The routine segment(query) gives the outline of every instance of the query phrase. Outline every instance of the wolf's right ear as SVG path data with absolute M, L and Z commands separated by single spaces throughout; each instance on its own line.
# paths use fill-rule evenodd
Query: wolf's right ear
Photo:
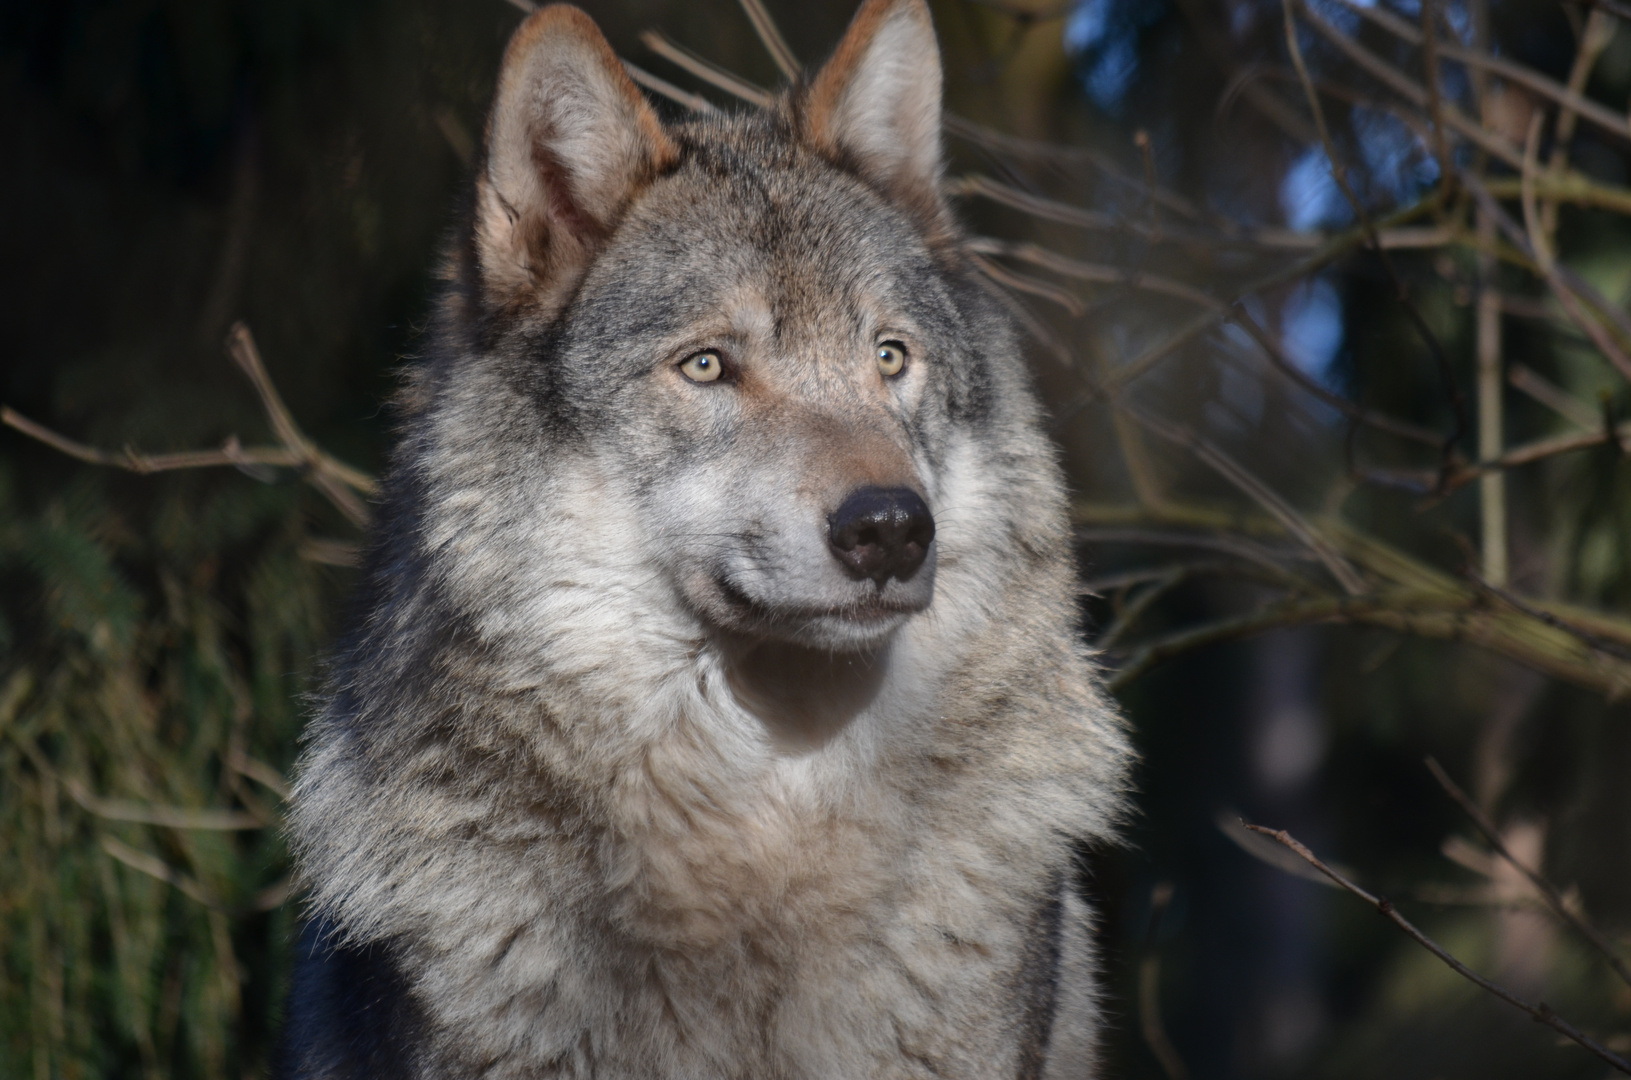
M 535 12 L 515 31 L 503 58 L 487 134 L 486 171 L 477 180 L 475 239 L 483 286 L 490 303 L 535 302 L 547 310 L 555 309 L 576 282 L 630 197 L 677 158 L 677 150 L 595 23 L 577 7 L 558 3 Z

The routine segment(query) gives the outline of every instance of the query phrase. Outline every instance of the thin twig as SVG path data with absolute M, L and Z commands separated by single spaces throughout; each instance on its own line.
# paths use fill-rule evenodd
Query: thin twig
M 1604 445 L 1610 441 L 1609 433 L 1600 427 L 1594 431 L 1567 434 L 1539 439 L 1510 449 L 1494 460 L 1474 462 L 1461 467 L 1448 478 L 1445 485 L 1445 491 L 1452 491 L 1490 471 L 1503 470 L 1533 463 L 1563 454 Z M 1621 446 L 1631 445 L 1631 422 L 1625 422 L 1615 430 L 1615 438 Z
M 1276 251 L 1306 251 L 1320 247 L 1331 238 L 1324 232 L 1269 228 L 1211 232 L 1165 224 L 1156 232 L 1145 223 L 1116 214 L 1088 209 L 1029 193 L 976 172 L 946 181 L 942 190 L 949 196 L 980 197 L 1042 219 L 1094 230 L 1124 232 L 1152 241 L 1220 247 L 1236 246 L 1265 248 Z M 1441 226 L 1407 227 L 1386 230 L 1378 236 L 1383 246 L 1390 249 L 1439 247 L 1453 239 L 1451 231 Z
M 1356 422 L 1403 438 L 1437 447 L 1442 444 L 1444 437 L 1442 433 L 1359 406 L 1328 390 L 1299 367 L 1287 356 L 1281 343 L 1250 315 L 1243 304 L 1236 304 L 1229 318 L 1258 343 L 1274 367 L 1304 390 Z
M 50 763 L 32 740 L 21 735 L 14 729 L 8 729 L 7 733 L 40 775 L 60 784 L 74 802 L 91 815 L 104 819 L 188 830 L 211 831 L 238 831 L 265 828 L 267 823 L 247 812 L 215 809 L 191 809 L 104 798 L 95 795 L 77 779 L 61 775 Z
M 251 382 L 280 441 L 289 449 L 301 455 L 303 463 L 311 470 L 308 480 L 316 487 L 357 526 L 364 527 L 369 523 L 369 510 L 355 492 L 374 490 L 374 481 L 370 477 L 334 459 L 325 453 L 300 430 L 265 370 L 257 347 L 247 326 L 240 321 L 235 323 L 229 331 L 227 343 L 229 353 Z
M 1221 303 L 1201 290 L 1171 279 L 1139 271 L 1081 261 L 1026 242 L 1015 242 L 977 235 L 966 242 L 968 249 L 978 254 L 1018 259 L 1061 275 L 1089 282 L 1119 285 L 1185 300 L 1211 310 L 1221 309 Z
M 1172 883 L 1163 881 L 1152 888 L 1150 922 L 1146 938 L 1146 954 L 1140 965 L 1139 990 L 1140 1028 L 1146 1043 L 1161 1065 L 1169 1080 L 1187 1080 L 1188 1073 L 1182 1059 L 1168 1037 L 1161 1020 L 1159 990 L 1160 959 L 1156 950 L 1162 917 L 1173 896 Z
M 1467 575 L 1479 589 L 1524 615 L 1571 635 L 1589 647 L 1616 659 L 1631 660 L 1631 649 L 1568 620 L 1539 608 L 1494 582 L 1469 574 Z
M 1631 972 L 1609 939 L 1570 909 L 1562 896 L 1548 880 L 1515 857 L 1506 845 L 1494 823 L 1484 812 L 1451 778 L 1433 756 L 1425 758 L 1427 767 L 1440 785 L 1465 813 L 1497 854 L 1527 878 L 1557 917 L 1565 922 L 1595 947 L 1622 981 L 1631 986 Z
M 1502 311 L 1493 246 L 1495 222 L 1481 206 L 1474 213 L 1479 244 L 1476 259 L 1478 282 L 1475 318 L 1475 374 L 1477 393 L 1477 453 L 1482 460 L 1498 459 L 1504 452 L 1504 403 L 1501 388 L 1501 371 L 1503 355 Z M 1478 487 L 1483 568 L 1491 578 L 1504 583 L 1509 573 L 1505 476 L 1502 470 L 1483 471 Z M 1440 492 L 1449 491 L 1449 482 L 1440 483 Z
M 1073 317 L 1079 317 L 1086 313 L 1087 307 L 1078 296 L 1070 291 L 1040 279 L 1012 271 L 998 263 L 982 257 L 971 250 L 968 255 L 970 262 L 989 278 L 1006 287 L 1043 298 L 1063 308 Z
M 1436 51 L 1444 58 L 1477 68 L 1523 86 L 1622 138 L 1631 139 L 1631 125 L 1624 115 L 1586 98 L 1578 92 L 1522 64 L 1449 43 L 1441 43 Z M 1350 10 L 1412 45 L 1421 46 L 1424 42 L 1421 32 L 1404 20 L 1377 5 L 1367 6 L 1357 0 L 1337 0 Z
M 1539 253 L 1535 251 L 1525 230 L 1516 224 L 1496 202 L 1482 182 L 1470 172 L 1462 171 L 1462 185 L 1468 189 L 1484 211 L 1490 215 L 1507 239 L 1531 260 L 1571 319 L 1623 376 L 1631 380 L 1631 358 L 1608 333 L 1606 328 L 1584 310 L 1579 301 L 1575 282 L 1570 280 L 1555 260 L 1543 264 Z M 1613 307 L 1604 299 L 1601 304 L 1593 303 L 1594 307 L 1603 310 Z M 1533 187 L 1530 187 L 1530 203 L 1533 199 Z M 1532 177 L 1533 171 L 1525 170 L 1526 175 Z
M 1237 70 L 1233 57 L 1232 43 L 1226 33 L 1218 29 L 1202 10 L 1197 0 L 1180 0 L 1178 5 L 1210 60 L 1228 80 L 1228 86 L 1218 100 L 1217 115 L 1222 116 L 1236 96 L 1243 97 L 1266 118 L 1298 143 L 1308 141 L 1314 136 L 1307 122 L 1270 89 L 1255 84 L 1252 67 Z
M 757 36 L 784 77 L 790 80 L 797 78 L 801 66 L 761 0 L 739 0 L 740 5 L 749 19 Z
M 1309 74 L 1298 41 L 1292 5 L 1298 3 L 1308 15 L 1308 8 L 1299 0 L 1282 0 L 1286 45 L 1315 121 L 1333 178 L 1353 211 L 1369 245 L 1375 253 L 1394 289 L 1395 297 L 1432 357 L 1455 419 L 1454 427 L 1441 444 L 1440 484 L 1448 476 L 1453 465 L 1455 447 L 1469 428 L 1465 402 L 1446 351 L 1417 306 L 1411 299 L 1404 281 L 1397 271 L 1392 259 L 1379 243 L 1376 230 L 1362 202 L 1348 180 L 1347 169 L 1331 135 L 1317 91 Z
M 1339 886 L 1369 903 L 1410 937 L 1460 975 L 1492 995 L 1529 1014 L 1536 1021 L 1546 1025 L 1589 1051 L 1620 1073 L 1631 1075 L 1631 1065 L 1557 1015 L 1544 1002 L 1532 1004 L 1499 985 L 1477 974 L 1413 925 L 1384 897 L 1371 894 L 1322 861 L 1285 830 L 1273 830 L 1246 822 L 1246 828 L 1275 840 L 1290 849 Z
M 1582 401 L 1523 364 L 1515 363 L 1509 366 L 1507 381 L 1517 389 L 1577 426 L 1588 429 L 1600 426 L 1601 417 Z
M 1294 0 L 1298 6 L 1300 16 L 1319 34 L 1334 45 L 1369 74 L 1418 108 L 1426 108 L 1428 92 L 1416 81 L 1364 48 L 1311 11 L 1301 0 Z M 1470 119 L 1452 104 L 1444 101 L 1441 107 L 1446 126 L 1491 155 L 1516 168 L 1521 164 L 1521 151 L 1508 140 Z
M 640 40 L 648 49 L 696 77 L 748 103 L 762 108 L 770 106 L 774 100 L 773 94 L 744 80 L 671 40 L 658 30 L 652 29 L 641 33 Z
M 1568 89 L 1575 94 L 1583 93 L 1593 67 L 1615 34 L 1616 23 L 1611 14 L 1595 8 L 1589 14 L 1579 36 L 1576 52 L 1567 83 Z M 1567 170 L 1570 144 L 1574 137 L 1578 115 L 1565 105 L 1560 111 L 1554 129 L 1554 143 L 1547 169 L 1547 175 L 1560 176 Z M 1559 203 L 1549 200 L 1543 210 L 1543 228 L 1548 237 L 1554 236 L 1557 228 Z
M 1304 277 L 1366 244 L 1368 239 L 1367 230 L 1355 228 L 1333 236 L 1324 246 L 1307 255 L 1250 282 L 1225 303 L 1222 309 L 1198 314 L 1162 341 L 1120 366 L 1103 380 L 1103 389 L 1107 391 L 1119 390 L 1145 374 L 1179 349 L 1212 329 L 1225 319 L 1236 304 L 1255 294 Z M 1435 211 L 1439 207 L 1441 195 L 1436 195 L 1393 213 L 1375 226 L 1377 233 Z
M 1221 529 L 1214 532 L 1167 530 L 1147 528 L 1094 525 L 1079 525 L 1075 532 L 1077 540 L 1083 542 L 1148 545 L 1158 547 L 1192 548 L 1215 551 L 1240 559 L 1278 576 L 1279 580 L 1290 579 L 1300 581 L 1284 569 L 1283 562 L 1301 557 L 1314 561 L 1296 548 L 1280 552 Z
M 0 422 L 69 456 L 91 464 L 120 468 L 143 474 L 182 469 L 230 466 L 249 472 L 266 466 L 303 469 L 305 479 L 359 528 L 368 524 L 369 510 L 358 494 L 373 494 L 377 485 L 372 477 L 328 455 L 300 430 L 267 374 L 249 329 L 240 322 L 233 325 L 227 340 L 229 354 L 250 381 L 282 447 L 243 448 L 235 436 L 227 438 L 220 449 L 149 455 L 128 448 L 119 452 L 106 451 L 77 442 L 19 414 L 5 406 L 0 406 Z
M 623 65 L 633 81 L 648 90 L 674 101 L 691 111 L 701 114 L 715 114 L 720 112 L 717 106 L 700 95 L 690 93 L 630 62 L 625 60 Z
M 75 441 L 24 416 L 7 406 L 0 406 L 0 422 L 71 457 L 90 464 L 118 468 L 141 474 L 196 468 L 229 466 L 242 468 L 255 466 L 296 467 L 304 461 L 298 453 L 279 447 L 241 447 L 235 437 L 229 437 L 219 450 L 191 451 L 157 454 L 145 454 L 130 448 L 115 452 L 100 449 Z
M 1111 650 L 1119 640 L 1156 601 L 1183 582 L 1187 574 L 1181 567 L 1171 569 L 1162 577 L 1152 582 L 1136 596 L 1127 602 L 1111 623 L 1094 641 L 1095 648 L 1102 650 Z
M 233 916 L 239 916 L 273 910 L 284 903 L 293 891 L 292 880 L 285 878 L 258 892 L 249 904 L 234 909 L 224 905 L 197 880 L 175 869 L 157 857 L 135 849 L 110 836 L 104 836 L 101 840 L 102 850 L 120 863 L 172 886 L 185 895 L 209 909 Z
M 969 141 L 995 153 L 1034 160 L 1089 167 L 1130 190 L 1159 203 L 1163 208 L 1196 222 L 1212 224 L 1233 234 L 1242 231 L 1234 223 L 1205 213 L 1188 200 L 1164 187 L 1147 191 L 1144 182 L 1122 169 L 1105 154 L 1087 147 L 1048 142 L 1010 135 L 948 112 L 943 118 L 943 127 L 947 133 Z
M 1322 536 L 1270 487 L 1220 449 L 1188 428 L 1151 415 L 1125 401 L 1116 401 L 1116 407 L 1127 411 L 1147 430 L 1165 440 L 1184 447 L 1249 497 L 1313 553 L 1350 596 L 1366 592 L 1365 582 L 1334 546 Z
M 1189 579 L 1209 576 L 1248 577 L 1285 587 L 1304 588 L 1306 583 L 1276 566 L 1265 569 L 1254 563 L 1219 559 L 1142 568 L 1097 576 L 1083 581 L 1078 587 L 1078 593 L 1085 596 L 1102 597 L 1106 592 L 1152 582 L 1163 581 L 1176 570 Z
M 1438 60 L 1437 7 L 1435 0 L 1421 0 L 1420 22 L 1423 51 L 1424 80 L 1428 93 L 1428 115 L 1432 125 L 1434 153 L 1441 177 L 1451 176 L 1449 146 L 1444 124 L 1441 79 Z
M 1613 211 L 1623 214 L 1631 214 L 1631 189 L 1602 184 L 1577 172 L 1570 171 L 1555 177 L 1545 172 L 1531 181 L 1533 189 L 1540 198 L 1555 202 L 1566 202 Z M 1485 187 L 1493 196 L 1503 199 L 1515 199 L 1521 197 L 1521 176 L 1491 178 L 1484 181 Z

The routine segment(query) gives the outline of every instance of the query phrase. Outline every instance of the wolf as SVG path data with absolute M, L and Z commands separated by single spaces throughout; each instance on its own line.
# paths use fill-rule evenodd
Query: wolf
M 299 769 L 288 828 L 310 902 L 289 997 L 281 1070 L 289 1078 L 1026 1078 L 1092 1076 L 1099 1007 L 1078 845 L 1115 836 L 1126 805 L 1127 738 L 1082 642 L 1064 483 L 1006 311 L 967 258 L 941 188 L 941 66 L 924 0 L 866 0 L 830 61 L 763 109 L 661 120 L 590 19 L 567 5 L 527 17 L 505 50 L 465 226 L 452 244 L 423 355 L 410 374 L 352 630 L 339 646 Z

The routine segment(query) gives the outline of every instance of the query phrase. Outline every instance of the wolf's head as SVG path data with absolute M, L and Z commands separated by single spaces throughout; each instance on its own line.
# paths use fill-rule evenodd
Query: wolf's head
M 923 0 L 867 0 L 830 62 L 767 109 L 664 123 L 647 103 L 593 23 L 572 6 L 539 10 L 518 29 L 504 57 L 467 241 L 454 252 L 441 332 L 443 359 L 422 377 L 404 461 L 428 496 L 424 532 L 446 583 L 478 613 L 482 636 L 527 640 L 559 657 L 544 635 L 591 634 L 634 619 L 670 635 L 753 650 L 768 644 L 846 655 L 873 655 L 913 619 L 951 604 L 962 626 L 986 614 L 1024 561 L 1058 562 L 1058 482 L 1009 330 L 966 263 L 940 192 L 941 73 L 934 33 Z

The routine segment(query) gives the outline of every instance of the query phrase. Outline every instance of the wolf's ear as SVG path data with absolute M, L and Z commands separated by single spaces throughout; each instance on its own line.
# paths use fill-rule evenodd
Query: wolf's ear
M 531 298 L 548 308 L 555 306 L 579 277 L 629 198 L 677 156 L 677 150 L 592 19 L 575 7 L 558 3 L 535 12 L 519 26 L 505 51 L 487 132 L 486 169 L 477 181 L 476 246 L 483 282 L 490 301 L 507 303 Z
M 834 154 L 915 208 L 938 217 L 940 202 L 942 72 L 937 44 L 926 0 L 865 0 L 833 56 L 808 85 L 798 101 L 798 113 L 805 136 L 821 150 Z

